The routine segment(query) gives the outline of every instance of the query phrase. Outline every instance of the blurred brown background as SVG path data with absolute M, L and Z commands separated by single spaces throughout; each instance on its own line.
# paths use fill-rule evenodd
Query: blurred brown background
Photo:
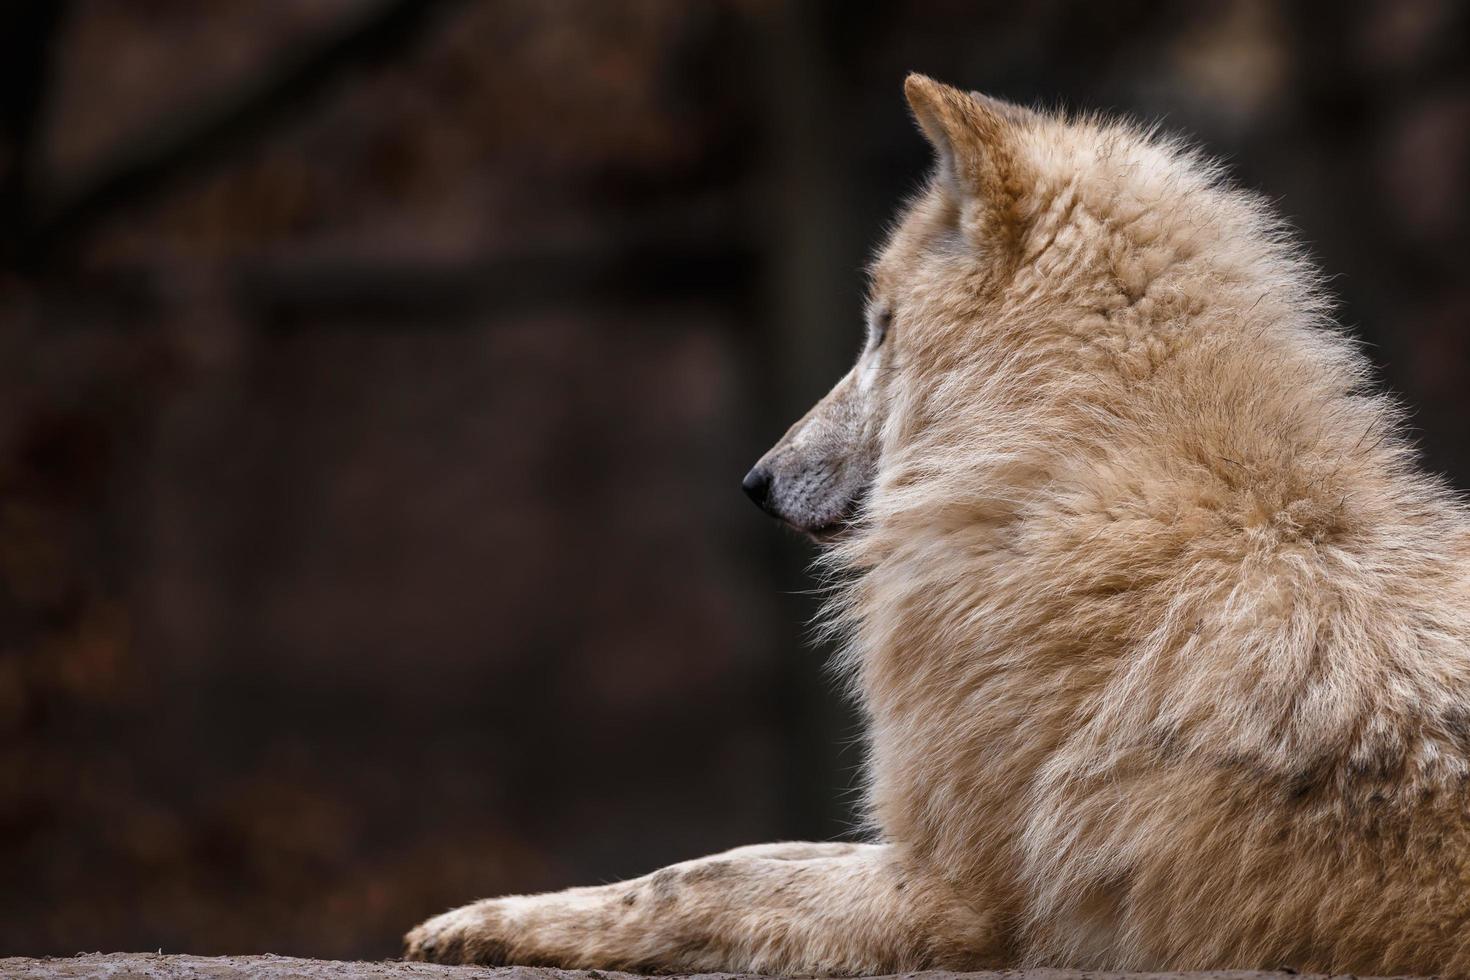
M 0 955 L 127 949 L 383 956 L 418 918 L 480 895 L 604 881 L 742 842 L 842 835 L 852 827 L 855 727 L 802 634 L 814 608 L 806 544 L 769 526 L 738 492 L 746 467 L 855 356 L 864 261 L 900 198 L 923 177 L 928 151 L 907 120 L 899 85 L 907 69 L 1021 101 L 1122 110 L 1192 134 L 1289 213 L 1329 272 L 1349 323 L 1413 407 L 1430 464 L 1470 486 L 1469 75 L 1467 7 L 1450 1 L 1167 3 L 775 2 L 771 0 L 39 0 L 6 5 L 0 28 Z

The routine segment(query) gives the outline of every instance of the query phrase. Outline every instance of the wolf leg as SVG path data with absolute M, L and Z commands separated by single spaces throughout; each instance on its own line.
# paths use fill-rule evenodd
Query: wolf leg
M 997 964 L 1002 957 L 995 915 L 966 905 L 938 875 L 911 861 L 891 845 L 843 844 L 777 844 L 744 848 L 668 867 L 645 877 L 607 885 L 532 896 L 515 896 L 481 901 L 428 920 L 407 935 L 407 958 L 454 963 L 515 964 L 657 972 L 754 972 L 784 974 L 880 974 L 928 968 L 972 968 Z

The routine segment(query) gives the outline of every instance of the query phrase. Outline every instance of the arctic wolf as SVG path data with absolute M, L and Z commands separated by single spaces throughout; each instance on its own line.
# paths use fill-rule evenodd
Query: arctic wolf
M 638 970 L 853 974 L 1031 965 L 1139 970 L 1294 967 L 1300 971 L 1470 974 L 1470 514 L 1442 484 L 1418 471 L 1394 407 L 1367 387 L 1365 361 L 1326 319 L 1315 274 L 1259 199 L 1224 184 L 1215 168 L 1174 143 L 1123 124 L 1038 113 L 911 76 L 905 93 L 938 164 L 872 268 L 866 341 L 855 367 L 749 474 L 745 489 L 770 513 L 831 543 L 826 559 L 842 581 L 832 614 L 846 636 L 846 664 L 870 720 L 869 802 L 874 843 L 776 844 L 738 849 L 607 886 L 484 901 L 429 920 L 407 936 L 411 958 Z

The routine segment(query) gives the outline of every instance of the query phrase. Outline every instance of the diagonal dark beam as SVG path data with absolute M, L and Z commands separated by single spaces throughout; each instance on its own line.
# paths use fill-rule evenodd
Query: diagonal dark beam
M 246 86 L 220 98 L 176 129 L 144 138 L 101 167 L 84 185 L 37 213 L 22 239 L 21 258 L 35 266 L 62 252 L 114 211 L 168 190 L 173 183 L 220 161 L 229 151 L 253 139 L 283 119 L 295 114 L 347 70 L 386 61 L 406 50 L 434 20 L 433 15 L 461 0 L 387 0 L 303 55 L 287 58 Z

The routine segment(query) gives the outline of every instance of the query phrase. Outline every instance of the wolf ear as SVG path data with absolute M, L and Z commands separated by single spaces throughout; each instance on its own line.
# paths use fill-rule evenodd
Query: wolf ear
M 963 92 L 917 73 L 911 73 L 905 80 L 905 95 L 920 128 L 933 146 L 937 155 L 941 180 L 948 182 L 963 196 L 973 196 L 995 203 L 1016 198 L 1019 188 L 1011 143 L 1015 127 L 1031 114 L 1030 110 L 981 95 Z

